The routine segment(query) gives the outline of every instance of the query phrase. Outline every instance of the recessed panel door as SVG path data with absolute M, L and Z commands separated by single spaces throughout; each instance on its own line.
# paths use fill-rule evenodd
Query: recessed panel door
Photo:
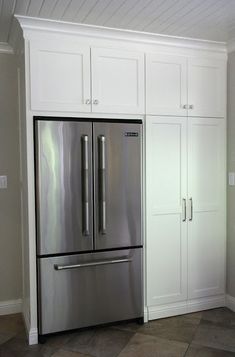
M 94 182 L 95 192 L 94 208 L 95 216 L 95 249 L 104 249 L 137 246 L 142 244 L 141 235 L 142 220 L 141 211 L 141 158 L 142 128 L 141 124 L 118 123 L 93 123 L 94 170 L 95 184 Z
M 225 243 L 225 199 L 226 185 L 225 174 L 226 170 L 225 141 L 225 123 L 223 119 L 198 118 L 190 118 L 188 138 L 189 142 L 188 161 L 188 227 L 188 290 L 189 298 L 199 298 L 224 293 Z
M 151 306 L 170 303 L 187 299 L 187 229 L 186 208 L 187 186 L 187 156 L 186 152 L 187 144 L 187 119 L 176 117 L 147 117 L 146 122 L 146 227 L 147 242 L 146 244 L 147 256 L 147 305 Z
M 92 123 L 79 122 L 36 120 L 35 124 L 36 142 L 36 193 L 37 215 L 37 254 L 42 255 L 75 252 L 93 249 L 93 218 L 92 195 L 92 156 L 91 152 L 92 142 Z
M 144 113 L 144 57 L 143 53 L 119 50 L 110 48 L 92 48 L 91 56 L 92 70 L 92 111 L 99 113 L 121 113 L 140 114 Z

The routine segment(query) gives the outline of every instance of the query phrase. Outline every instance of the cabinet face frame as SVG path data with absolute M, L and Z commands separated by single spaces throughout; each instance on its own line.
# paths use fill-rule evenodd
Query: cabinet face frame
M 146 54 L 146 113 L 156 115 L 164 115 L 187 116 L 187 57 L 163 54 Z M 158 71 L 155 70 L 156 67 Z
M 140 114 L 144 114 L 144 53 L 128 51 L 119 49 L 109 48 L 105 48 L 91 47 L 91 61 L 92 83 L 92 111 L 99 113 L 113 113 Z
M 60 41 L 56 39 L 42 40 L 31 40 L 29 44 L 30 54 L 30 85 L 31 107 L 32 110 L 52 111 L 57 112 L 63 111 L 70 112 L 91 112 L 91 105 L 85 103 L 90 99 L 90 47 L 85 45 L 81 45 L 71 41 Z
M 187 300 L 187 223 L 184 216 L 185 213 L 183 205 L 186 204 L 187 192 L 187 157 L 186 153 L 187 143 L 187 119 L 182 117 L 147 117 L 146 121 L 146 230 L 147 240 L 146 244 L 147 264 L 147 305 L 152 306 Z M 171 191 L 166 189 L 175 181 L 175 173 L 177 176 L 177 185 L 176 183 L 177 194 L 173 196 Z M 158 183 L 164 179 L 165 171 L 169 174 L 164 190 L 158 188 Z M 157 147 L 157 142 L 160 142 L 159 150 L 153 151 L 153 146 Z M 165 131 L 165 138 L 160 139 Z M 157 227 L 161 227 L 160 231 Z

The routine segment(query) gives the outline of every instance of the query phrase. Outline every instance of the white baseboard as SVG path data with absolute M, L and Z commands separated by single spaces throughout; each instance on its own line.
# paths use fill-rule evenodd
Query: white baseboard
M 235 297 L 233 297 L 230 295 L 226 295 L 226 307 L 227 307 L 231 310 L 235 312 Z
M 215 308 L 222 307 L 226 306 L 226 302 L 225 295 L 219 295 L 219 296 L 197 299 L 185 301 L 172 304 L 163 305 L 148 307 L 148 320 L 152 320 L 162 318 L 180 315 Z
M 18 300 L 0 301 L 0 315 L 5 315 L 18 313 L 22 312 L 22 299 L 16 299 Z
M 27 312 L 23 309 L 23 317 L 26 330 L 29 345 L 39 344 L 38 343 L 38 329 L 36 328 L 31 328 L 30 325 L 29 316 Z

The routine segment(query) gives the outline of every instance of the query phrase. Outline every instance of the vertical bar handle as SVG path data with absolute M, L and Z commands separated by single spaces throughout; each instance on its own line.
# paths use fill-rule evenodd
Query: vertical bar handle
M 182 221 L 185 222 L 186 220 L 186 199 L 182 199 L 182 211 L 183 209 L 182 216 L 183 216 Z
M 88 236 L 89 234 L 89 178 L 89 174 L 88 169 L 89 171 L 88 150 L 88 135 L 83 135 L 82 138 L 82 199 L 83 219 L 83 235 Z
M 192 198 L 189 199 L 190 205 L 190 212 L 189 221 L 192 221 L 193 219 L 193 202 Z
M 106 149 L 105 145 L 106 143 L 106 139 L 104 135 L 100 135 L 98 138 L 99 146 L 98 144 L 99 162 L 99 168 L 98 166 L 99 172 L 99 230 L 101 234 L 106 234 L 106 185 L 105 181 L 106 173 Z

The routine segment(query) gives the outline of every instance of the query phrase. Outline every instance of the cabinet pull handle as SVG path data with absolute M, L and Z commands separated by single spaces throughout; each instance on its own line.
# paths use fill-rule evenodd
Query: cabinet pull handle
M 189 109 L 194 109 L 194 105 L 190 104 L 192 105 L 189 105 Z
M 182 199 L 183 214 L 183 217 L 182 221 L 185 222 L 186 220 L 186 199 Z
M 91 104 L 91 100 L 90 99 L 86 99 L 85 104 L 90 105 Z
M 83 135 L 82 138 L 82 197 L 83 217 L 83 235 L 88 236 L 89 234 L 89 178 L 89 174 L 88 169 L 89 171 L 88 152 L 88 135 Z
M 182 107 L 183 109 L 187 109 L 187 105 L 185 103 Z
M 93 102 L 93 104 L 98 105 L 99 103 L 99 102 L 96 98 Z
M 105 181 L 106 173 L 106 152 L 105 143 L 106 139 L 104 135 L 100 135 L 98 138 L 99 146 L 98 145 L 99 163 L 99 215 L 100 225 L 99 229 L 101 234 L 106 234 L 106 185 Z
M 192 198 L 189 199 L 190 205 L 190 214 L 189 221 L 192 221 L 193 219 L 193 202 Z

